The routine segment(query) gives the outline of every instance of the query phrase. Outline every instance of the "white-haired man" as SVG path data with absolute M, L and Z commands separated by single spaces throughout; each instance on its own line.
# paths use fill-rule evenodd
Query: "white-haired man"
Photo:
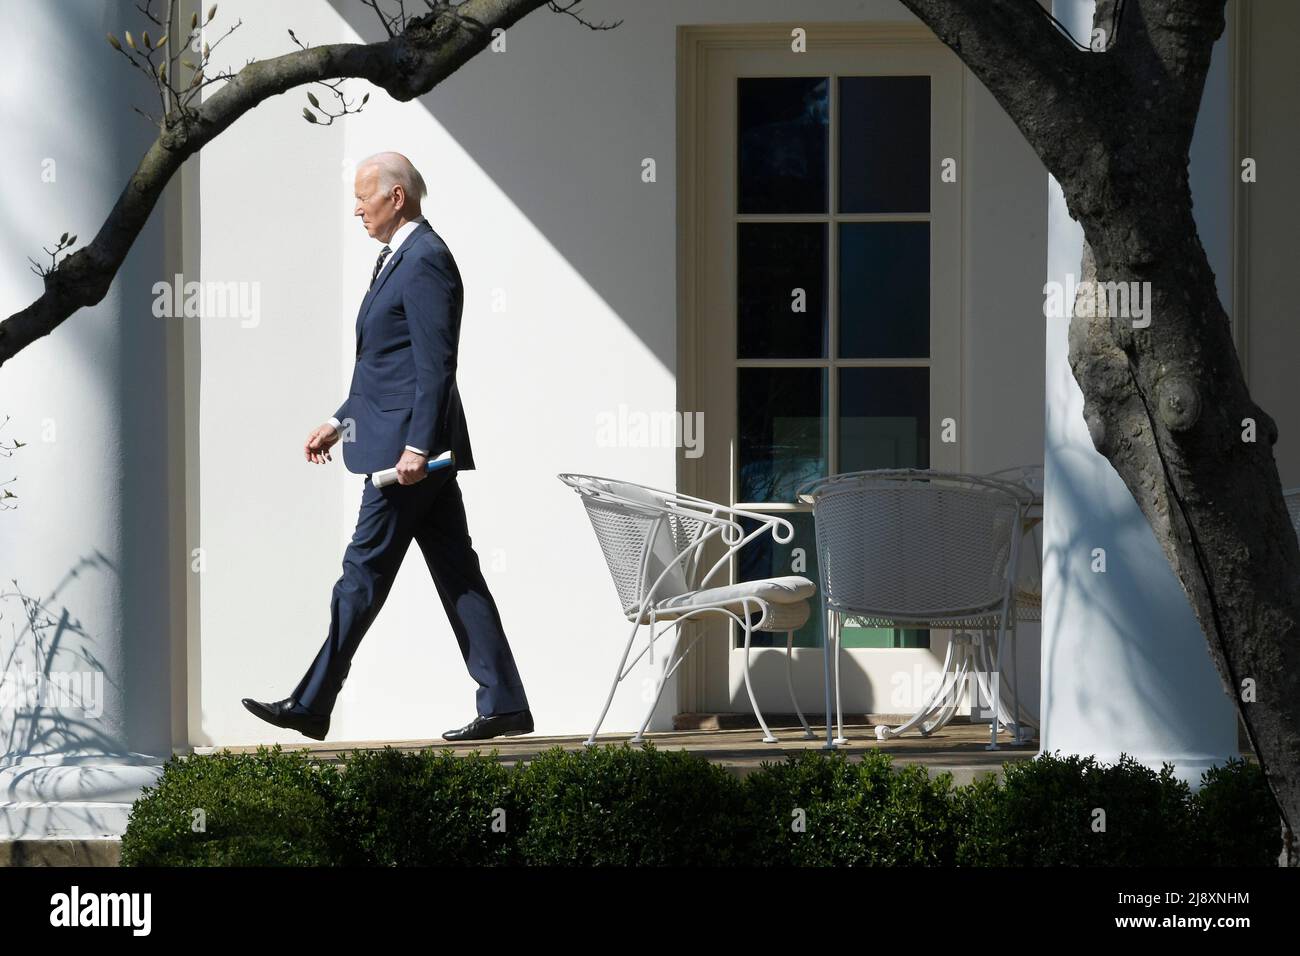
M 319 464 L 331 460 L 330 450 L 351 427 L 352 437 L 342 445 L 348 471 L 367 475 L 355 532 L 343 559 L 343 573 L 333 590 L 329 635 L 291 697 L 270 704 L 244 698 L 244 706 L 262 720 L 323 740 L 329 730 L 330 715 L 359 643 L 383 604 L 412 539 L 420 546 L 472 678 L 477 682 L 477 717 L 465 726 L 442 734 L 447 740 L 477 740 L 532 732 L 533 718 L 500 618 L 472 548 L 456 473 L 474 468 L 467 427 L 455 378 L 463 293 L 460 272 L 447 246 L 420 213 L 426 191 L 423 178 L 404 155 L 387 151 L 363 160 L 355 176 L 356 210 L 370 236 L 383 244 L 356 321 L 356 357 L 349 395 L 333 417 L 310 433 L 304 448 L 306 461 Z M 397 465 L 398 483 L 377 489 L 368 475 Z M 426 461 L 451 449 L 455 467 L 427 473 Z

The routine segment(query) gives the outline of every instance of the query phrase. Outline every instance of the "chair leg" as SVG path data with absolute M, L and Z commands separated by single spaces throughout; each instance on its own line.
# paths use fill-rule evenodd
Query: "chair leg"
M 1019 698 L 1019 690 L 1018 667 L 1016 661 L 1018 633 L 1018 624 L 1013 622 L 1009 627 L 1010 644 L 1012 659 L 1012 668 L 1014 715 L 1010 718 L 1011 722 L 1008 726 L 1014 725 L 1017 729 L 1017 743 L 1027 743 L 1032 740 L 1033 734 L 1024 732 L 1025 727 L 1036 731 L 1038 727 L 1038 718 L 1029 709 L 1026 703 Z
M 680 623 L 673 627 L 676 633 L 673 645 L 666 662 L 664 674 L 660 680 L 658 689 L 642 723 L 635 735 L 631 738 L 630 743 L 639 744 L 643 741 L 644 733 L 659 703 L 669 678 L 675 669 L 674 656 L 681 642 L 682 627 Z
M 588 747 L 595 745 L 597 733 L 607 714 L 618 686 L 623 678 L 623 670 L 640 625 L 639 619 L 634 625 L 616 672 L 616 676 L 594 729 L 588 739 L 583 743 Z
M 993 666 L 991 677 L 993 710 L 993 719 L 991 725 L 991 741 L 985 750 L 999 750 L 997 736 L 1001 711 L 1000 680 L 1004 653 L 1007 642 L 1007 616 L 1005 610 L 1001 618 L 997 642 L 997 648 L 996 661 Z
M 787 631 L 787 666 L 786 670 L 787 684 L 792 705 L 804 729 L 805 739 L 811 739 L 814 735 L 798 704 L 793 686 L 792 675 L 792 646 L 794 631 Z
M 1000 749 L 997 738 L 999 728 L 1000 706 L 1000 689 L 999 680 L 1000 676 L 996 664 L 990 676 L 990 697 L 993 703 L 993 714 L 990 726 L 990 743 L 984 748 L 991 751 Z
M 848 743 L 844 733 L 840 676 L 842 651 L 842 631 L 843 623 L 842 618 L 837 616 L 835 630 L 835 687 L 836 713 L 838 725 L 838 735 L 834 742 L 838 745 L 843 745 Z
M 922 736 L 927 736 L 946 724 L 951 715 L 947 713 L 950 700 L 954 711 L 958 694 L 957 682 L 954 680 L 948 693 L 941 695 L 937 693 L 926 703 L 926 716 L 935 716 L 934 720 L 928 725 L 923 721 L 919 728 Z M 954 647 L 957 635 L 954 635 L 954 640 L 950 640 L 941 674 L 940 692 L 948 685 L 947 680 L 954 653 Z M 954 667 L 952 672 L 955 676 L 960 670 Z M 962 659 L 966 659 L 963 650 Z
M 744 669 L 744 680 L 751 704 L 757 719 L 764 733 L 763 743 L 775 743 L 779 740 L 771 733 L 763 718 L 755 697 L 750 678 L 750 650 L 752 630 L 749 621 L 750 615 L 749 606 L 746 601 L 742 606 L 745 634 Z
M 986 629 L 980 632 L 982 639 L 976 646 L 976 650 L 978 667 L 976 672 L 980 683 L 980 689 L 986 698 L 990 697 L 992 689 L 992 683 L 991 679 L 995 661 L 993 650 L 994 638 L 991 630 Z M 1006 707 L 1000 707 L 1001 721 L 1004 725 L 1007 721 Z
M 989 651 L 992 640 L 991 631 L 985 628 L 980 630 L 980 638 L 972 653 L 973 661 L 973 667 L 972 671 L 977 689 L 976 695 L 977 701 L 981 693 L 990 701 L 994 701 L 992 683 L 993 659 Z M 996 716 L 998 704 L 994 703 L 994 711 Z
M 925 720 L 939 707 L 939 703 L 947 699 L 946 692 L 949 687 L 948 678 L 951 667 L 955 685 L 959 659 L 956 648 L 964 646 L 962 634 L 954 634 L 948 645 L 941 671 L 941 682 L 934 692 L 924 699 L 918 709 L 914 711 L 913 716 L 896 728 L 885 724 L 877 725 L 875 731 L 877 740 L 885 740 L 903 734 L 918 726 L 922 727 L 922 734 L 927 735 L 939 726 L 938 722 L 927 729 L 924 725 Z
M 1024 732 L 1024 722 L 1019 695 L 1019 689 L 1017 643 L 1018 629 L 1017 622 L 1013 622 L 1010 632 L 1011 646 L 1015 732 L 1015 740 L 1018 745 L 1028 742 Z
M 953 682 L 950 695 L 945 699 L 944 705 L 933 722 L 922 730 L 923 734 L 931 733 L 946 726 L 955 714 L 960 702 L 960 692 L 966 685 L 970 657 L 965 657 L 957 673 L 957 677 Z
M 832 718 L 833 712 L 832 701 L 831 656 L 833 652 L 832 623 L 835 613 L 827 610 L 824 616 L 824 639 L 823 644 L 826 738 L 826 743 L 822 749 L 829 750 L 836 749 L 832 736 Z

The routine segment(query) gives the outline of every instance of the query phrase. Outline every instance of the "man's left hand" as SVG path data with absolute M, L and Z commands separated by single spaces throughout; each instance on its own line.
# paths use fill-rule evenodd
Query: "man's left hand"
M 428 458 L 410 450 L 405 450 L 396 466 L 397 470 L 397 480 L 400 485 L 409 485 L 414 484 L 428 477 L 426 466 Z

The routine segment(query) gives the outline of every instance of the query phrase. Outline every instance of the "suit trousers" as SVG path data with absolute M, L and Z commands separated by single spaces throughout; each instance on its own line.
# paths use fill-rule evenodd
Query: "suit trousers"
M 454 468 L 434 472 L 414 485 L 393 484 L 379 489 L 366 477 L 355 533 L 344 555 L 342 575 L 333 589 L 329 634 L 315 659 L 291 696 L 315 714 L 331 713 L 358 646 L 385 601 L 413 538 L 419 545 L 455 635 L 469 673 L 478 685 L 476 700 L 478 715 L 488 716 L 530 709 L 496 606 L 485 581 L 468 532 L 462 497 Z

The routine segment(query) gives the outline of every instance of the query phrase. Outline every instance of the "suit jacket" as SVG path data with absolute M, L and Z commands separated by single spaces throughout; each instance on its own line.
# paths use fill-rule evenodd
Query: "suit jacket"
M 353 441 L 342 441 L 344 463 L 351 473 L 366 474 L 395 466 L 407 445 L 429 450 L 431 459 L 449 449 L 454 453 L 456 470 L 474 469 L 467 426 L 456 381 L 458 343 L 463 301 L 462 279 L 448 247 L 427 222 L 421 222 L 395 251 L 361 304 L 356 323 L 356 358 L 349 394 L 335 416 L 344 426 L 353 425 Z

